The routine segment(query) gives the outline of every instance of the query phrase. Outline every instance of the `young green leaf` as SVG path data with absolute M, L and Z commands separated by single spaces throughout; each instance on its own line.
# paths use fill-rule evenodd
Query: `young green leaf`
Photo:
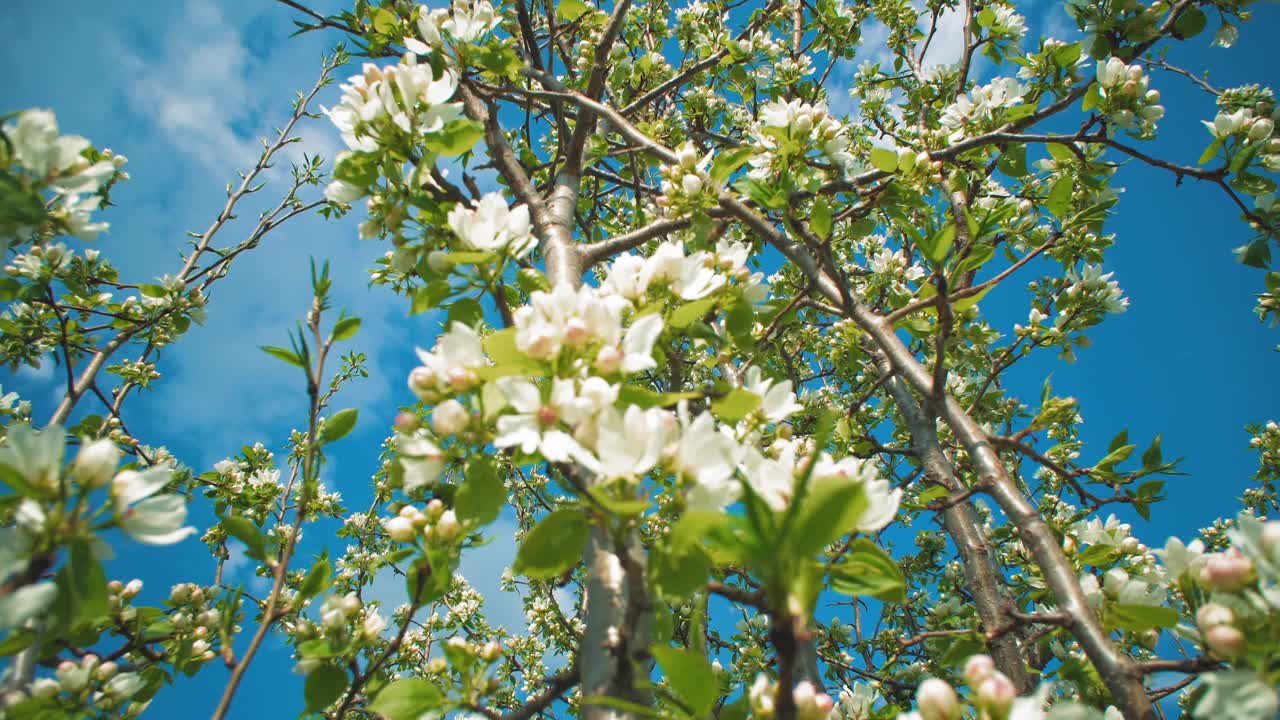
M 321 442 L 325 444 L 334 442 L 349 434 L 356 424 L 358 417 L 358 410 L 354 408 L 349 408 L 340 411 L 328 418 L 321 434 Z
M 583 512 L 576 508 L 563 508 L 550 513 L 532 528 L 519 547 L 513 569 L 517 573 L 532 578 L 551 578 L 559 576 L 574 567 L 580 560 L 588 539 L 589 527 Z

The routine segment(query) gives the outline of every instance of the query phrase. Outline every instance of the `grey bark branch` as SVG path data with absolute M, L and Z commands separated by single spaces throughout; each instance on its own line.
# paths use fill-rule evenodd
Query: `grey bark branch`
M 1012 605 L 1012 599 L 1002 590 L 1003 578 L 977 513 L 971 503 L 963 501 L 948 506 L 941 511 L 944 527 L 953 541 L 961 558 L 968 589 L 984 627 L 989 630 L 1000 628 L 1007 622 L 1005 609 Z M 922 410 L 908 387 L 896 376 L 890 378 L 886 384 L 907 424 L 920 461 L 928 477 L 954 493 L 963 490 L 963 484 L 957 476 L 940 443 L 933 422 Z M 1017 639 L 1013 633 L 1005 633 L 988 641 L 989 651 L 998 668 L 1024 693 L 1032 689 Z M 881 355 L 878 359 L 882 374 L 892 372 L 888 360 Z

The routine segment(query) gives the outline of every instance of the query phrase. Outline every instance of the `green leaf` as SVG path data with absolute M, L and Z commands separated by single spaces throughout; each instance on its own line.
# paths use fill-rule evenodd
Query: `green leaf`
M 96 619 L 108 613 L 107 582 L 105 574 L 101 565 L 94 555 L 88 543 L 82 539 L 71 543 L 68 561 L 60 572 L 66 573 L 66 586 L 69 590 L 75 609 L 75 616 L 84 619 Z
M 1183 11 L 1179 16 L 1175 22 L 1174 28 L 1177 34 L 1184 40 L 1194 37 L 1204 30 L 1207 24 L 1207 17 L 1205 13 L 1197 8 L 1192 7 Z
M 418 289 L 414 294 L 411 306 L 410 315 L 415 315 L 437 306 L 452 294 L 453 290 L 447 281 L 438 280 Z
M 754 147 L 746 146 L 741 146 L 718 153 L 713 159 L 709 174 L 714 184 L 718 186 L 724 185 L 732 174 L 739 168 L 750 160 L 757 152 Z
M 1050 186 L 1045 203 L 1046 208 L 1055 216 L 1059 218 L 1065 217 L 1070 207 L 1073 188 L 1073 180 L 1069 177 L 1061 177 Z
M 1057 48 L 1053 53 L 1053 58 L 1055 63 L 1062 68 L 1070 68 L 1074 66 L 1084 51 L 1081 42 L 1077 42 Z
M 1081 106 L 1081 111 L 1087 113 L 1098 105 L 1101 101 L 1101 95 L 1099 90 L 1099 86 L 1095 83 L 1090 85 L 1082 99 Z
M 675 601 L 683 601 L 704 587 L 712 567 L 710 558 L 700 546 L 691 545 L 681 551 L 674 547 L 663 550 L 656 550 L 650 554 L 650 572 L 653 588 L 663 598 Z
M 266 539 L 254 522 L 242 516 L 234 515 L 227 515 L 220 521 L 229 534 L 247 545 L 247 556 L 254 560 L 263 561 L 266 557 Z
M 492 262 L 498 257 L 495 253 L 487 251 L 459 251 L 447 253 L 444 257 L 448 262 L 456 265 L 479 264 L 486 264 Z
M 308 674 L 304 687 L 304 695 L 307 712 L 320 712 L 331 705 L 344 695 L 348 685 L 348 674 L 343 670 L 333 665 L 326 664 L 318 667 Z
M 507 328 L 488 335 L 482 341 L 482 346 L 487 355 L 499 366 L 513 366 L 522 368 L 540 370 L 541 366 L 518 349 L 515 340 L 515 328 Z
M 1058 163 L 1068 163 L 1075 159 L 1075 155 L 1068 145 L 1060 143 L 1047 143 L 1046 148 L 1052 158 Z
M 381 8 L 374 14 L 373 21 L 373 26 L 376 31 L 383 34 L 389 34 L 395 30 L 399 24 L 397 16 L 392 12 L 385 8 Z
M 1029 173 L 1026 163 L 1026 145 L 1016 144 L 1007 148 L 1000 156 L 997 162 L 997 167 L 1006 174 L 1012 177 L 1023 177 Z
M 1141 457 L 1142 464 L 1144 468 L 1152 468 L 1160 466 L 1162 462 L 1161 437 L 1158 434 L 1151 444 Z
M 754 202 L 763 207 L 770 210 L 780 210 L 788 205 L 788 194 L 784 189 L 772 186 L 750 177 L 746 177 L 739 180 L 733 187 Z
M 517 573 L 532 578 L 552 578 L 561 575 L 575 566 L 580 560 L 588 538 L 589 527 L 583 512 L 577 508 L 562 508 L 547 515 L 532 528 L 519 547 L 513 569 Z
M 458 156 L 470 151 L 483 135 L 483 126 L 476 121 L 464 118 L 452 120 L 438 131 L 424 136 L 424 142 L 429 149 L 442 155 L 448 157 Z
M 1108 469 L 1124 461 L 1136 450 L 1137 446 L 1133 444 L 1127 444 L 1114 449 L 1095 465 L 1099 468 Z
M 1268 194 L 1274 192 L 1277 188 L 1276 183 L 1270 179 L 1263 176 L 1248 172 L 1240 172 L 1229 181 L 1230 186 L 1246 194 L 1255 196 Z
M 1225 144 L 1226 137 L 1218 137 L 1213 140 L 1198 159 L 1197 164 L 1203 165 L 1214 158 Z
M 1174 627 L 1178 622 L 1179 616 L 1177 611 L 1167 607 L 1136 604 L 1112 604 L 1107 606 L 1108 626 L 1138 632 L 1143 632 L 1155 628 L 1163 628 Z
M 469 526 L 482 526 L 491 523 L 498 518 L 507 498 L 503 482 L 499 476 L 494 459 L 489 456 L 479 455 L 471 458 L 467 463 L 465 470 L 465 480 L 459 488 L 454 498 L 454 507 L 460 521 Z
M 906 581 L 897 563 L 882 549 L 873 542 L 864 538 L 859 538 L 852 543 L 852 550 L 846 555 L 846 559 L 831 569 L 830 580 L 831 590 L 854 597 L 869 596 L 888 602 L 902 603 L 906 600 Z
M 898 164 L 898 157 L 897 153 L 890 149 L 879 147 L 872 147 L 870 154 L 870 161 L 873 167 L 883 172 L 890 173 L 896 171 Z
M 1098 567 L 1104 567 L 1109 565 L 1117 558 L 1119 553 L 1118 549 L 1112 546 L 1103 544 L 1096 544 L 1090 546 L 1081 552 L 1078 557 L 1079 561 L 1083 564 Z
M 483 309 L 479 302 L 473 298 L 464 297 L 459 299 L 450 306 L 447 313 L 447 321 L 449 326 L 456 322 L 472 328 L 483 319 Z
M 307 370 L 306 363 L 293 352 L 285 348 L 269 346 L 259 346 L 261 350 L 272 356 L 277 358 L 297 367 Z
M 750 348 L 753 344 L 754 314 L 752 306 L 746 299 L 740 298 L 726 309 L 725 318 L 725 327 L 734 341 L 738 346 Z
M 572 22 L 576 20 L 583 14 L 591 9 L 586 3 L 581 0 L 560 0 L 556 6 L 556 14 L 558 18 L 566 22 Z
M 995 251 L 993 246 L 984 244 L 980 244 L 974 246 L 967 257 L 964 258 L 956 267 L 956 273 L 962 274 L 979 269 L 987 262 L 994 257 Z
M 810 226 L 814 234 L 821 239 L 826 239 L 829 235 L 832 229 L 832 212 L 829 202 L 823 197 L 819 197 L 813 203 L 810 214 Z
M 304 599 L 314 597 L 329 587 L 332 582 L 332 564 L 327 557 L 321 557 L 311 567 L 305 577 L 299 589 L 299 596 Z
M 367 709 L 371 712 L 377 713 L 390 720 L 417 720 L 423 715 L 441 706 L 443 697 L 439 689 L 430 681 L 420 678 L 402 678 L 394 681 L 381 689 Z
M 1259 238 L 1242 247 L 1234 250 L 1240 261 L 1245 265 L 1262 269 L 1266 269 L 1271 261 L 1271 253 L 1269 244 L 1266 238 Z
M 866 509 L 868 504 L 863 485 L 834 478 L 811 485 L 797 514 L 793 527 L 793 536 L 790 541 L 795 553 L 804 558 L 818 552 L 837 539 L 855 530 L 856 523 Z
M 715 307 L 717 301 L 713 298 L 704 298 L 682 304 L 674 310 L 668 320 L 668 324 L 674 328 L 684 328 L 700 320 Z
M 977 23 L 981 27 L 991 27 L 995 21 L 996 16 L 993 10 L 988 7 L 979 12 L 976 19 Z
M 44 493 L 29 483 L 21 472 L 17 469 L 7 464 L 0 463 L 0 482 L 6 485 L 19 495 L 29 497 L 41 497 Z
M 736 423 L 753 411 L 761 404 L 763 398 L 743 388 L 735 388 L 725 395 L 712 402 L 712 413 L 723 422 L 731 424 Z
M 946 225 L 930 235 L 922 247 L 927 257 L 935 262 L 941 262 L 946 256 L 954 242 L 957 232 L 955 223 L 947 223 Z
M 517 283 L 521 290 L 527 293 L 531 293 L 535 291 L 550 291 L 550 283 L 545 274 L 534 268 L 521 268 L 517 273 Z
M 665 680 L 678 697 L 684 701 L 693 712 L 693 717 L 704 717 L 708 715 L 719 697 L 719 683 L 709 662 L 703 655 L 692 650 L 655 644 L 650 650 L 661 669 Z
M 355 336 L 361 325 L 361 319 L 356 317 L 346 317 L 336 322 L 332 332 L 332 339 L 334 342 L 347 340 Z
M 347 408 L 336 413 L 327 419 L 321 435 L 321 443 L 326 444 L 334 442 L 349 434 L 356 424 L 358 417 L 358 408 Z

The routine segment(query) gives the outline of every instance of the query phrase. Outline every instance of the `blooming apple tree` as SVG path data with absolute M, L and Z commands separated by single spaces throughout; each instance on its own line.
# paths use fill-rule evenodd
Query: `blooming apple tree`
M 1117 279 L 1104 269 L 1118 166 L 1136 162 L 1220 189 L 1222 211 L 1241 215 L 1239 259 L 1260 269 L 1259 319 L 1280 321 L 1280 274 L 1269 269 L 1280 221 L 1273 178 L 1280 165 L 1273 91 L 1257 85 L 1221 89 L 1167 58 L 1207 29 L 1229 47 L 1251 13 L 1240 0 L 1068 2 L 1073 38 L 1031 37 L 1017 8 L 1002 1 L 774 0 L 752 4 L 457 0 L 448 9 L 366 0 L 329 17 L 290 0 L 300 31 L 331 31 L 359 49 L 360 65 L 321 117 L 310 105 L 349 56 L 340 48 L 238 187 L 175 273 L 152 283 L 125 283 L 92 244 L 125 158 L 60 131 L 52 112 L 27 109 L 8 118 L 0 147 L 0 236 L 6 255 L 0 345 L 10 366 L 56 362 L 67 371 L 65 398 L 39 430 L 20 398 L 3 398 L 0 648 L 9 659 L 3 717 L 135 716 L 181 672 L 226 683 L 213 717 L 223 719 L 266 637 L 279 635 L 304 676 L 304 715 L 405 720 L 456 713 L 487 717 L 690 718 L 1156 719 L 1177 708 L 1192 718 L 1274 718 L 1280 705 L 1280 521 L 1280 429 L 1273 423 L 1248 427 L 1262 463 L 1239 513 L 1191 537 L 1147 545 L 1118 515 L 1149 518 L 1179 462 L 1121 430 L 1105 449 L 1083 443 L 1079 405 L 1046 382 L 1039 398 L 1016 397 L 1001 377 L 1030 356 L 1073 357 L 1094 327 L 1129 306 Z M 280 224 L 309 211 L 359 215 L 359 238 L 390 244 L 371 281 L 443 321 L 437 336 L 403 338 L 421 347 L 376 467 L 368 508 L 351 510 L 319 480 L 327 446 L 351 432 L 357 412 L 332 408 L 343 385 L 366 374 L 361 353 L 330 357 L 358 334 L 360 319 L 331 313 L 329 266 L 311 267 L 314 301 L 291 344 L 263 350 L 303 372 L 309 412 L 281 461 L 261 442 L 209 468 L 192 468 L 128 431 L 123 401 L 156 379 L 159 351 L 200 320 L 212 286 Z M 213 581 L 181 583 L 156 605 L 140 605 L 141 580 L 107 580 L 100 560 L 110 542 L 175 543 L 188 538 L 187 499 L 211 502 L 219 520 L 199 536 L 212 554 Z M 331 122 L 345 146 L 325 178 L 322 160 L 304 155 L 283 195 L 237 243 L 213 242 L 306 118 Z M 514 527 L 517 547 L 501 582 L 523 599 L 526 628 L 496 627 L 458 564 L 470 551 Z M 1164 159 L 1145 148 L 1167 122 L 1200 120 L 1209 128 L 1199 160 Z M 995 288 L 1025 286 L 1027 323 L 997 328 L 978 305 Z M 1202 119 L 1163 105 L 1159 87 L 1174 82 L 1211 95 L 1218 114 Z M 256 598 L 222 574 L 231 549 L 243 550 L 270 589 Z M 392 608 L 368 597 L 375 578 L 401 577 L 406 602 Z M 944 33 L 958 31 L 959 58 L 935 59 Z M 337 522 L 337 538 L 300 542 L 304 529 Z M 873 26 L 885 39 L 873 48 L 859 40 Z

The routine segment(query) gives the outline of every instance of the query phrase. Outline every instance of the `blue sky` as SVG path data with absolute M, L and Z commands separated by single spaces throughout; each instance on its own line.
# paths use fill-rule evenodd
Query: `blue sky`
M 223 202 L 222 187 L 257 157 L 257 139 L 286 117 L 293 91 L 308 88 L 319 71 L 319 57 L 336 36 L 314 33 L 289 40 L 291 12 L 278 4 L 200 1 L 107 3 L 68 0 L 54 16 L 40 3 L 18 0 L 5 9 L 11 32 L 0 51 L 7 87 L 3 110 L 45 106 L 56 111 L 63 132 L 78 133 L 129 156 L 132 179 L 112 195 L 119 207 L 103 213 L 113 229 L 97 243 L 131 280 L 141 281 L 176 269 L 186 230 L 203 230 Z M 1246 233 L 1222 193 L 1191 181 L 1176 189 L 1169 174 L 1130 164 L 1117 177 L 1126 190 L 1110 229 L 1119 236 L 1107 262 L 1132 301 L 1131 309 L 1091 333 L 1095 344 L 1072 366 L 1048 357 L 1018 366 L 1008 375 L 1013 392 L 1034 402 L 1046 373 L 1052 371 L 1057 392 L 1079 398 L 1090 448 L 1084 457 L 1100 457 L 1111 436 L 1125 427 L 1140 444 L 1163 432 L 1166 456 L 1185 455 L 1187 476 L 1169 481 L 1169 502 L 1137 533 L 1152 545 L 1231 513 L 1256 464 L 1241 426 L 1277 416 L 1277 332 L 1258 325 L 1250 310 L 1261 275 L 1235 263 L 1229 251 Z M 310 218 L 290 224 L 236 264 L 230 277 L 214 290 L 208 322 L 164 353 L 155 390 L 134 399 L 125 412 L 132 429 L 149 442 L 166 445 L 198 471 L 258 440 L 278 449 L 290 429 L 304 422 L 305 395 L 296 371 L 259 353 L 257 345 L 280 344 L 308 304 L 307 256 L 333 261 L 335 302 L 365 319 L 356 346 L 368 354 L 371 377 L 346 389 L 334 405 L 360 407 L 361 425 L 334 453 L 324 479 L 356 505 L 365 501 L 380 442 L 398 404 L 410 399 L 403 385 L 415 345 L 430 346 L 439 320 L 430 314 L 408 317 L 405 305 L 385 291 L 369 290 L 364 272 L 387 246 L 356 240 L 353 218 L 336 223 Z M 1277 81 L 1267 37 L 1280 27 L 1280 7 L 1261 4 L 1233 50 L 1209 49 L 1209 32 L 1170 57 L 1173 61 L 1210 69 L 1217 85 Z M 165 595 L 170 584 L 193 576 L 212 581 L 213 564 L 195 539 L 175 547 L 143 550 L 123 544 L 112 575 L 145 579 L 144 600 Z M 1154 148 L 1172 159 L 1192 163 L 1209 139 L 1197 118 L 1213 118 L 1212 105 L 1183 78 L 1158 73 L 1153 79 L 1170 110 Z M 251 672 L 231 715 L 238 718 L 273 716 L 301 709 L 301 679 L 287 673 L 291 663 L 282 648 L 267 648 Z M 469 557 L 464 568 L 490 597 L 498 623 L 520 624 L 518 600 L 498 597 L 496 577 L 512 556 L 510 539 L 501 539 Z M 182 717 L 211 706 L 228 674 L 213 664 L 196 678 L 159 695 L 148 717 Z M 36 418 L 47 418 L 62 389 L 48 366 L 14 375 L 0 369 L 0 383 L 34 402 Z M 1025 304 L 1016 283 L 989 295 L 982 307 L 1004 328 L 1025 320 Z M 1058 4 L 1035 3 L 1024 10 L 1032 24 L 1066 40 L 1077 39 Z M 325 121 L 306 125 L 304 150 L 331 158 L 340 141 Z M 198 500 L 192 518 L 202 531 L 213 517 Z M 228 244 L 247 226 L 243 220 L 223 231 Z M 943 60 L 955 43 L 934 42 Z M 327 106 L 337 97 L 333 86 L 320 97 Z M 240 217 L 256 215 L 252 202 Z

